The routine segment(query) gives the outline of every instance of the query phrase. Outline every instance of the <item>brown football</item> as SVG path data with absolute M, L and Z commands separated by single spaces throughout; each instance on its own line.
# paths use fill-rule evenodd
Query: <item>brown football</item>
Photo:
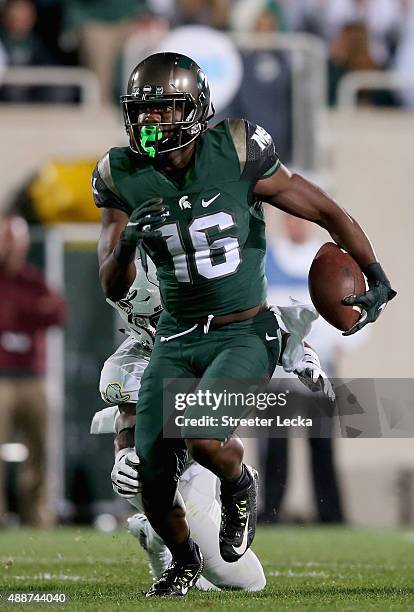
M 360 319 L 360 311 L 355 307 L 342 305 L 342 299 L 347 296 L 365 292 L 366 288 L 364 276 L 359 266 L 351 255 L 341 250 L 335 243 L 327 242 L 319 249 L 311 265 L 308 278 L 310 297 L 316 309 L 324 319 L 339 330 L 347 331 Z

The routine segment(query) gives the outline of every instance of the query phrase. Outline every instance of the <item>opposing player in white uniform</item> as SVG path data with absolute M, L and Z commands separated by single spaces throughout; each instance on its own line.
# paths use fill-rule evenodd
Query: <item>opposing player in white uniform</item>
M 128 325 L 127 338 L 106 361 L 101 372 L 100 391 L 103 400 L 110 406 L 95 414 L 91 427 L 91 433 L 116 433 L 115 444 L 116 456 L 111 475 L 114 491 L 129 501 L 140 512 L 128 520 L 128 529 L 138 539 L 148 555 L 152 574 L 158 578 L 167 567 L 171 559 L 171 554 L 162 540 L 153 529 L 143 513 L 138 475 L 133 466 L 138 460 L 133 447 L 136 405 L 141 377 L 148 363 L 154 339 L 157 321 L 162 309 L 154 265 L 149 259 L 147 272 L 138 259 L 136 263 L 137 276 L 126 298 L 116 303 L 110 302 L 119 312 Z M 249 591 L 258 591 L 264 588 L 266 582 L 261 563 L 250 548 L 236 563 L 228 563 L 223 560 L 219 552 L 220 506 L 216 495 L 217 479 L 213 473 L 192 461 L 187 467 L 180 480 L 179 489 L 186 507 L 188 521 L 192 537 L 199 545 L 205 561 L 204 571 L 196 586 L 203 590 L 219 590 L 223 588 L 237 588 Z M 293 306 L 286 309 L 275 309 L 278 315 L 292 333 L 285 344 L 283 364 L 286 369 L 295 370 L 302 382 L 314 390 L 320 390 L 332 398 L 333 392 L 329 382 L 321 369 L 318 357 L 310 348 L 303 345 L 303 338 L 309 330 L 311 322 L 317 315 L 311 307 Z

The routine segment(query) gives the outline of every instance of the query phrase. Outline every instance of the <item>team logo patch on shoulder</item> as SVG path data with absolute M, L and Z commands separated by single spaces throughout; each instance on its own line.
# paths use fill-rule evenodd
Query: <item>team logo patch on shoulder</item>
M 255 131 L 251 137 L 251 140 L 254 140 L 259 146 L 262 152 L 272 141 L 272 139 L 269 133 L 263 128 L 261 126 L 257 126 Z
M 112 404 L 127 403 L 130 399 L 130 394 L 124 392 L 121 384 L 117 382 L 112 382 L 114 383 L 109 383 L 103 393 L 103 397 L 106 402 Z

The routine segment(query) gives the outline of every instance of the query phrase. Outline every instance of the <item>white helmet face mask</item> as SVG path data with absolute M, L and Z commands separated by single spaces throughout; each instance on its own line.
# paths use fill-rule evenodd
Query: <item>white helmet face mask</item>
M 135 262 L 136 268 L 136 277 L 128 292 L 127 296 L 118 302 L 114 302 L 108 299 L 107 302 L 116 309 L 121 317 L 128 325 L 138 338 L 142 344 L 151 349 L 153 346 L 157 322 L 162 310 L 158 280 L 156 274 L 156 269 L 151 259 L 147 258 L 148 266 L 148 271 L 146 272 L 142 265 L 141 259 L 137 258 Z

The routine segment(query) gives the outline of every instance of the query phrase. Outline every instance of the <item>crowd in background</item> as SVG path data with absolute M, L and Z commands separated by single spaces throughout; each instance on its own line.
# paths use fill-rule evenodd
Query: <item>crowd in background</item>
M 221 30 L 269 32 L 305 32 L 314 34 L 325 41 L 329 59 L 329 103 L 335 105 L 338 81 L 349 71 L 395 69 L 405 72 L 412 70 L 414 54 L 414 0 L 121 0 L 0 0 L 1 19 L 0 36 L 0 64 L 13 66 L 76 65 L 88 67 L 98 74 L 105 103 L 115 100 L 116 67 L 123 47 L 130 36 L 139 33 L 146 37 L 150 31 L 162 34 L 179 25 L 202 24 Z M 45 98 L 60 101 L 76 97 L 72 90 L 40 92 L 32 87 L 23 91 L 10 88 L 0 96 L 8 101 L 41 101 Z M 389 104 L 413 104 L 410 95 L 395 100 L 388 96 L 363 96 L 363 103 L 378 105 Z
M 9 523 L 8 508 L 10 471 L 6 469 L 7 443 L 16 440 L 23 442 L 27 455 L 21 466 L 16 504 L 22 523 L 36 527 L 51 527 L 55 521 L 54 511 L 47 496 L 47 461 L 48 405 L 45 383 L 46 364 L 46 333 L 49 328 L 64 325 L 66 321 L 66 304 L 64 299 L 48 285 L 43 273 L 28 261 L 30 242 L 29 226 L 21 216 L 11 215 L 0 219 L 0 291 L 2 298 L 0 302 L 0 529 Z

